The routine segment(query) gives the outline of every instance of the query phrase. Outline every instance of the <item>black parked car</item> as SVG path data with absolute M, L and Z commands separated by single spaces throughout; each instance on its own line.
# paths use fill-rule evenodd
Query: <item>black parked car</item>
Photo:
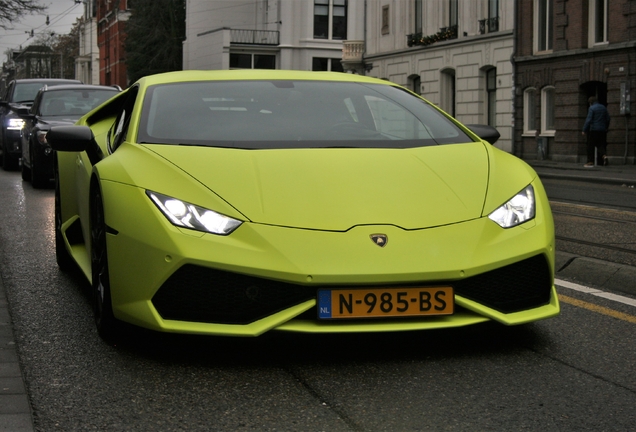
M 32 182 L 33 187 L 38 188 L 44 187 L 54 175 L 54 162 L 52 150 L 46 140 L 46 134 L 53 125 L 72 125 L 82 116 L 112 97 L 121 91 L 120 87 L 77 84 L 75 85 L 61 85 L 52 87 L 46 86 L 39 90 L 30 109 L 23 108 L 18 110 L 25 122 L 22 132 L 22 179 Z
M 2 167 L 6 170 L 14 170 L 18 168 L 18 164 L 21 153 L 21 132 L 24 122 L 17 114 L 17 109 L 27 107 L 31 105 L 39 89 L 45 85 L 52 86 L 64 84 L 81 84 L 82 81 L 66 79 L 17 79 L 10 82 L 5 92 L 0 99 L 0 122 L 1 126 L 0 135 L 0 153 L 2 156 Z

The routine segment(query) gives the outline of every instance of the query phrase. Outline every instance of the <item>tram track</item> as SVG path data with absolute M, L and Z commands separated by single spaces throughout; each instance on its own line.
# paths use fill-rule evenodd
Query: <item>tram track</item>
M 625 208 L 618 209 L 558 201 L 551 201 L 552 212 L 555 219 L 556 233 L 555 238 L 559 243 L 558 249 L 569 252 L 579 253 L 591 257 L 605 259 L 609 256 L 624 263 L 635 263 L 636 249 L 636 211 Z
M 606 244 L 584 240 L 568 237 L 556 235 L 554 239 L 558 240 L 579 244 L 587 246 L 605 249 L 628 254 L 636 255 L 636 249 L 623 248 L 623 247 Z

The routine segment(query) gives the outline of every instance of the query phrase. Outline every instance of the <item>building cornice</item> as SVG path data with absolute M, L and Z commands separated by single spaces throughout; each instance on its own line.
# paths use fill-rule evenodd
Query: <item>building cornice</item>
M 515 63 L 519 63 L 542 62 L 547 60 L 562 59 L 565 57 L 588 56 L 591 54 L 604 53 L 611 51 L 630 49 L 636 47 L 636 41 L 625 42 L 606 45 L 600 45 L 595 47 L 560 51 L 544 54 L 540 54 L 528 56 L 516 57 L 514 59 Z
M 477 44 L 475 43 L 486 43 L 498 40 L 512 39 L 513 35 L 513 30 L 505 30 L 486 34 L 459 38 L 446 41 L 442 41 L 432 44 L 424 46 L 414 46 L 403 49 L 386 52 L 380 54 L 364 55 L 364 60 L 367 61 L 379 60 L 396 56 L 397 55 L 409 55 L 416 54 L 428 51 L 433 51 L 439 49 L 446 49 L 450 47 L 458 47 Z

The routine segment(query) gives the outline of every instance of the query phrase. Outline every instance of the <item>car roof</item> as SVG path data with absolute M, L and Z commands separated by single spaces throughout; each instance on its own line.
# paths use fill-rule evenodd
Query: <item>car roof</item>
M 396 85 L 388 81 L 370 77 L 354 74 L 338 72 L 326 72 L 283 70 L 244 69 L 246 70 L 193 70 L 169 72 L 142 77 L 138 82 L 142 85 L 148 86 L 152 85 L 196 81 L 239 81 L 243 80 L 247 81 L 252 80 L 306 80 L 339 82 L 350 82 L 371 83 L 389 85 Z
M 45 82 L 43 83 L 50 82 L 74 83 L 82 84 L 81 80 L 69 79 L 47 78 L 26 78 L 24 79 L 17 79 L 13 80 L 14 82 L 19 83 L 32 83 Z
M 115 92 L 121 91 L 120 89 L 114 86 L 97 85 L 81 84 L 66 84 L 64 85 L 58 85 L 49 87 L 45 85 L 40 91 L 45 92 L 57 91 L 70 90 L 109 90 Z

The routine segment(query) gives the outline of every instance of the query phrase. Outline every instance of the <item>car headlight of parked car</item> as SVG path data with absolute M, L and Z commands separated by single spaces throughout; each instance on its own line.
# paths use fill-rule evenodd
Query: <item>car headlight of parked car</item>
M 176 226 L 219 235 L 228 235 L 241 225 L 241 221 L 223 215 L 208 209 L 167 196 L 150 191 L 146 191 L 147 194 L 171 223 Z
M 535 214 L 535 200 L 533 187 L 529 185 L 504 204 L 491 213 L 487 216 L 503 228 L 510 228 L 528 221 L 534 218 Z
M 9 118 L 6 124 L 6 128 L 9 130 L 21 130 L 23 127 L 25 123 L 23 119 L 19 118 Z
M 38 142 L 43 145 L 48 144 L 46 137 L 46 133 L 47 135 L 48 131 L 43 131 L 39 130 L 41 131 L 37 131 L 36 137 Z

